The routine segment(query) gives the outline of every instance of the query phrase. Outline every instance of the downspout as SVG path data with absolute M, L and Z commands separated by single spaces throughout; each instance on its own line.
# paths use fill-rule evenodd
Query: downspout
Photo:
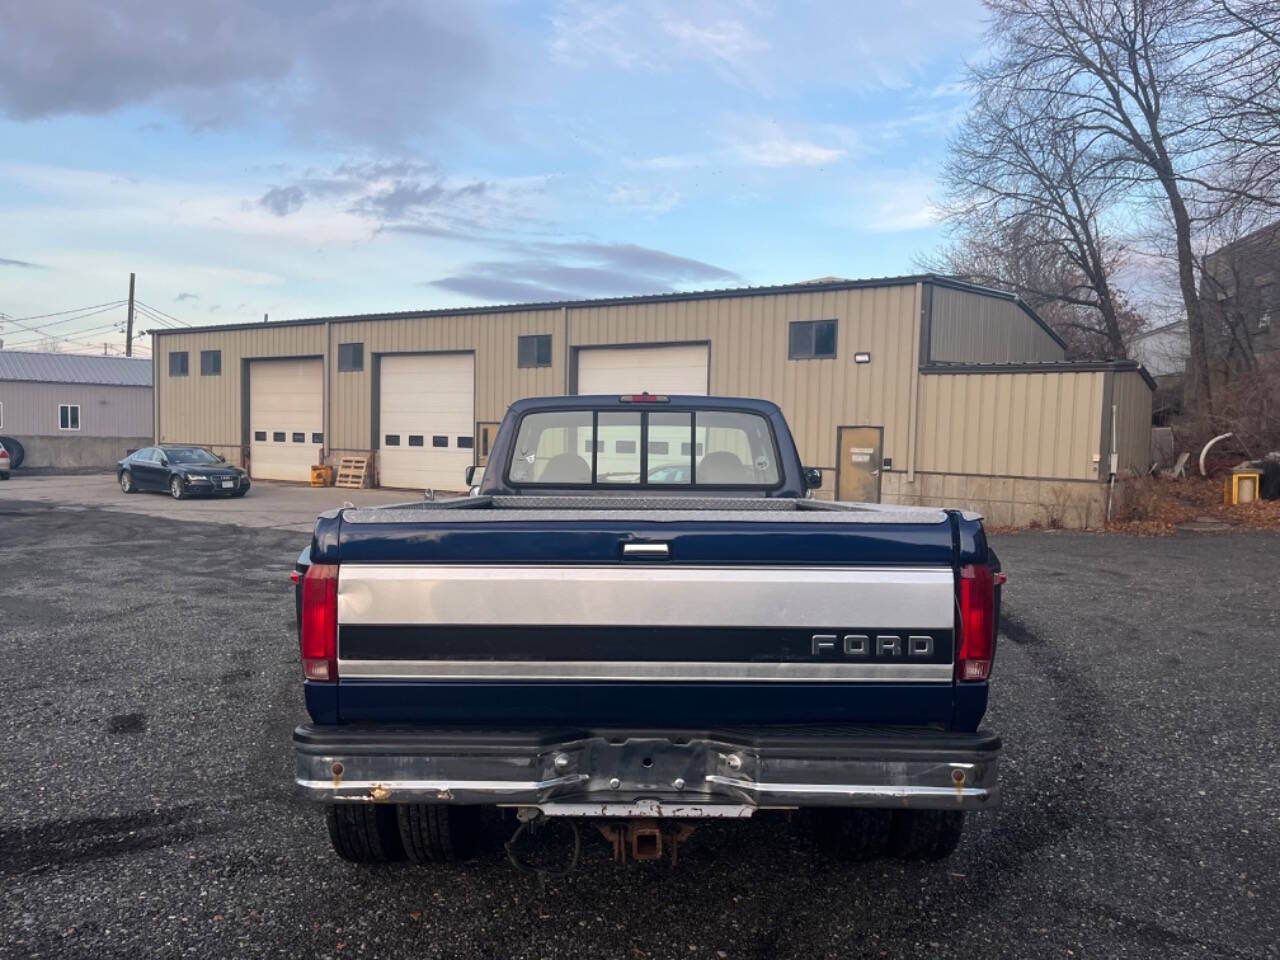
M 563 395 L 567 396 L 570 392 L 569 382 L 570 378 L 570 355 L 568 306 L 564 305 L 562 309 L 563 345 Z
M 907 482 L 914 484 L 917 456 L 918 431 L 917 427 L 920 383 L 920 367 L 926 356 L 921 350 L 927 349 L 924 345 L 924 328 L 931 318 L 928 315 L 931 308 L 931 296 L 926 296 L 926 284 L 916 283 L 915 290 L 919 320 L 914 326 L 912 348 L 909 355 L 912 359 L 909 379 L 907 438 Z
M 326 462 L 326 451 L 331 452 L 333 448 L 333 439 L 330 432 L 331 428 L 330 364 L 331 350 L 331 321 L 326 320 L 324 326 L 324 333 L 322 381 L 322 428 L 324 440 L 320 454 L 321 465 Z
M 153 376 L 153 444 L 160 445 L 160 390 L 159 367 L 159 337 L 150 331 L 146 331 L 151 337 Z

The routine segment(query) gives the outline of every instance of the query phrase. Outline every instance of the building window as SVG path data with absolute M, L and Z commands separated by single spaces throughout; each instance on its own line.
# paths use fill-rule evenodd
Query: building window
M 473 449 L 473 436 L 458 436 L 456 442 L 457 449 Z
M 384 438 L 384 446 L 400 446 L 400 435 L 387 434 Z
M 280 443 L 286 442 L 286 433 L 282 431 L 273 431 L 273 442 Z
M 681 455 L 686 457 L 691 455 L 692 447 L 691 443 L 681 443 Z M 696 445 L 696 456 L 699 457 L 703 456 L 704 446 L 701 442 Z
M 80 430 L 80 406 L 77 404 L 63 404 L 59 406 L 59 429 L 63 430 L 76 431 Z
M 615 442 L 615 452 L 618 454 L 635 454 L 638 443 L 634 440 L 620 440 Z
M 311 434 L 311 443 L 319 445 L 324 443 L 324 437 L 323 433 L 316 432 Z
M 267 438 L 267 434 L 266 431 L 255 431 L 254 436 L 254 442 L 266 442 Z
M 552 363 L 552 335 L 528 335 L 518 337 L 518 367 L 524 368 L 533 367 L 549 367 Z
M 789 359 L 834 358 L 837 354 L 837 319 L 825 319 L 813 321 L 799 321 L 790 323 L 789 340 Z
M 424 435 L 408 435 L 408 446 L 413 447 L 424 447 Z
M 338 372 L 355 372 L 363 370 L 363 342 L 351 342 L 349 343 L 339 343 L 338 348 Z
M 593 442 L 590 438 L 584 441 L 584 452 L 589 453 L 593 452 L 600 453 L 604 452 L 604 441 L 597 441 Z
M 200 354 L 200 372 L 202 376 L 219 376 L 221 373 L 221 350 L 202 350 Z
M 0 429 L 4 428 L 3 427 L 3 404 L 4 403 L 0 402 Z
M 188 352 L 184 351 L 176 351 L 168 353 L 169 367 L 169 375 L 172 377 L 183 377 L 188 376 L 189 370 Z
M 305 443 L 306 437 L 305 432 L 294 432 L 292 435 L 292 442 L 297 443 Z
M 669 442 L 665 441 L 651 441 L 648 445 L 648 451 L 650 455 L 667 455 L 669 451 Z
M 438 448 L 448 448 L 448 439 L 447 435 L 433 435 L 433 447 Z

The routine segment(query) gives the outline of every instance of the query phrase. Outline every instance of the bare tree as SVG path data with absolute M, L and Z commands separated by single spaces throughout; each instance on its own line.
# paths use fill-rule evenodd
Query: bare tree
M 1212 390 L 1206 340 L 1197 287 L 1197 262 L 1193 240 L 1193 216 L 1188 196 L 1211 160 L 1215 137 L 1205 124 L 1199 95 L 1207 54 L 1203 46 L 1203 3 L 1198 0 L 986 0 L 994 16 L 991 33 L 997 52 L 988 70 L 1005 85 L 1033 98 L 1050 97 L 1060 110 L 1057 122 L 1095 138 L 1092 143 L 1116 159 L 1111 175 L 1133 187 L 1149 187 L 1167 208 L 1173 226 L 1179 285 L 1190 341 L 1189 369 L 1200 402 L 1211 408 Z
M 943 177 L 946 190 L 944 217 L 952 226 L 953 247 L 944 255 L 949 271 L 1008 287 L 1042 311 L 1050 304 L 1057 325 L 1085 337 L 1088 352 L 1111 358 L 1125 358 L 1127 337 L 1121 321 L 1121 303 L 1110 279 L 1123 253 L 1122 246 L 1104 236 L 1102 221 L 1121 185 L 1113 175 L 1115 159 L 1098 148 L 1097 134 L 1060 122 L 1061 106 L 1052 94 L 1019 89 L 998 72 L 980 66 L 970 72 L 976 95 L 972 109 L 951 143 Z

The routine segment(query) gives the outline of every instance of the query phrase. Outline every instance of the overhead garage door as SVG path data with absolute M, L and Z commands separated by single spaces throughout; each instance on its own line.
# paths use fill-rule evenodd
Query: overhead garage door
M 577 393 L 585 395 L 596 394 L 630 394 L 707 395 L 708 389 L 709 347 L 705 344 L 654 347 L 590 348 L 580 349 L 577 354 Z
M 468 354 L 390 355 L 380 358 L 379 457 L 379 483 L 386 487 L 461 491 L 465 489 L 464 469 L 473 463 L 473 407 L 474 355 Z
M 319 359 L 254 361 L 250 365 L 250 473 L 253 478 L 307 482 L 310 478 L 310 466 L 319 463 L 323 440 L 323 386 L 322 363 Z

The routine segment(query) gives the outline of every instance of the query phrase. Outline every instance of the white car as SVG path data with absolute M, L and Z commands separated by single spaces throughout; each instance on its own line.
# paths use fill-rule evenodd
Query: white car
M 10 477 L 10 455 L 1 442 L 0 444 L 0 481 L 7 481 Z

